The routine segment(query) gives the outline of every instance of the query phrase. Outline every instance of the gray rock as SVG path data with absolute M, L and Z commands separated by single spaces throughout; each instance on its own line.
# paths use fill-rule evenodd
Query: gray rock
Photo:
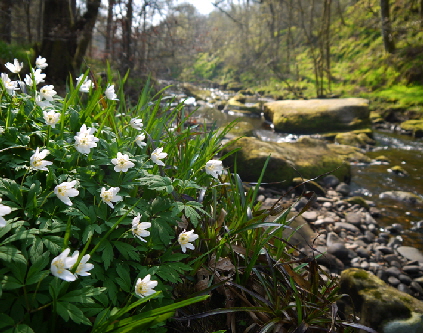
M 392 248 L 385 246 L 381 245 L 383 246 L 377 246 L 375 249 L 381 252 L 385 255 L 389 254 L 393 254 L 394 252 Z
M 412 278 L 407 275 L 403 274 L 400 274 L 399 277 L 398 277 L 402 284 L 403 283 L 407 285 L 410 285 L 413 280 Z
M 393 276 L 397 278 L 398 278 L 401 273 L 400 269 L 396 267 L 390 266 L 392 267 L 387 268 L 385 271 L 387 276 Z
M 401 261 L 399 257 L 395 254 L 388 254 L 383 257 L 385 261 L 387 261 L 391 266 L 393 262 L 396 262 L 401 263 Z
M 349 212 L 351 213 L 347 213 L 345 217 L 347 223 L 350 223 L 356 226 L 359 226 L 361 224 L 362 220 L 361 214 L 360 214 L 353 212 Z
M 395 287 L 396 287 L 402 282 L 399 279 L 393 276 L 391 276 L 389 277 L 387 282 L 391 285 Z
M 336 188 L 336 187 L 340 182 L 338 178 L 334 175 L 328 175 L 323 178 L 323 182 L 324 186 L 328 188 L 333 187 L 331 188 Z
M 347 184 L 343 182 L 336 187 L 336 191 L 340 193 L 343 196 L 348 196 L 350 192 L 350 186 Z
M 421 263 L 423 263 L 423 254 L 417 249 L 413 247 L 409 246 L 401 246 L 397 248 L 398 253 L 399 253 L 404 257 L 409 260 L 415 260 Z
M 328 253 L 333 255 L 342 261 L 348 259 L 350 256 L 350 250 L 347 249 L 343 243 L 335 243 L 330 246 L 328 246 L 327 251 Z
M 307 211 L 303 213 L 302 214 L 301 216 L 308 222 L 313 222 L 317 220 L 317 212 L 315 211 Z
M 357 248 L 355 251 L 358 256 L 364 258 L 368 258 L 366 259 L 370 258 L 371 254 L 372 253 L 368 250 L 364 248 L 360 247 L 361 248 Z
M 357 227 L 349 223 L 345 222 L 335 222 L 335 227 L 337 228 L 344 229 L 348 231 L 350 231 L 354 233 L 359 233 L 360 231 Z
M 414 294 L 413 293 L 409 287 L 402 283 L 400 283 L 397 287 L 398 290 L 402 292 L 406 293 L 410 295 Z
M 338 236 L 339 235 L 334 232 L 329 232 L 327 235 L 327 246 L 331 246 L 337 243 L 345 244 L 345 241 Z
M 382 199 L 389 199 L 397 201 L 400 201 L 415 205 L 422 205 L 423 203 L 423 199 L 419 196 L 414 193 L 410 192 L 398 191 L 388 191 L 380 194 L 379 197 Z
M 417 275 L 421 272 L 420 267 L 421 266 L 415 265 L 405 265 L 407 266 L 403 266 L 402 268 L 404 272 L 405 273 L 410 275 L 413 276 Z

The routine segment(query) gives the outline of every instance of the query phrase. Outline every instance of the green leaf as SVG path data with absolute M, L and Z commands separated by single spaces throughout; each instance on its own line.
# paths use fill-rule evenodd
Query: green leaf
M 14 333 L 34 333 L 33 329 L 27 325 L 23 324 L 20 324 L 15 327 Z
M 8 326 L 14 326 L 15 323 L 13 319 L 7 315 L 3 313 L 0 313 L 0 328 L 4 328 Z
M 103 262 L 103 266 L 106 271 L 110 266 L 110 265 L 114 258 L 113 247 L 109 241 L 105 241 L 103 245 L 101 259 L 102 257 Z
M 86 286 L 78 290 L 74 290 L 64 295 L 59 299 L 60 301 L 84 303 L 91 304 L 95 303 L 95 302 L 92 297 L 101 294 L 104 290 L 105 292 L 106 288 L 97 288 L 90 286 Z
M 131 292 L 132 284 L 129 272 L 130 270 L 128 266 L 120 264 L 118 264 L 116 268 L 117 274 L 120 276 L 115 280 L 124 291 L 129 293 Z
M 164 263 L 160 266 L 155 266 L 157 267 L 157 271 L 155 272 L 162 280 L 171 282 L 172 283 L 176 283 L 181 281 L 181 275 L 186 271 L 192 270 L 191 269 L 191 267 L 183 263 L 179 262 L 167 262 L 169 263 Z
M 159 191 L 164 191 L 170 194 L 173 190 L 172 180 L 168 177 L 162 177 L 158 175 L 148 174 L 146 176 L 139 179 L 138 180 L 139 184 L 142 185 L 146 185 L 149 189 Z
M 10 245 L 8 246 L 0 246 L 0 260 L 4 260 L 4 261 L 9 263 L 14 262 L 20 262 L 24 264 L 26 264 L 26 258 L 22 255 L 21 251 L 14 247 Z
M 130 244 L 119 241 L 113 241 L 112 243 L 121 254 L 127 259 L 131 258 L 132 259 L 138 261 L 140 260 L 139 254 L 137 253 L 136 248 L 131 245 Z
M 58 302 L 57 305 L 56 310 L 57 308 L 57 313 L 66 321 L 70 319 L 77 324 L 81 324 L 90 325 L 91 327 L 91 322 L 85 316 L 83 312 L 75 305 L 71 303 L 67 302 Z
M 23 201 L 21 190 L 22 188 L 14 181 L 9 179 L 3 178 L 4 179 L 0 179 L 0 185 L 1 193 L 2 193 L 17 204 L 18 204 L 19 207 L 22 207 Z

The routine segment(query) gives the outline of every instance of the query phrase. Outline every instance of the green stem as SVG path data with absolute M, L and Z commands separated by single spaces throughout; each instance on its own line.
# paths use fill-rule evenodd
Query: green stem
M 99 247 L 107 238 L 117 227 L 120 223 L 134 208 L 140 202 L 142 198 L 139 198 L 136 203 L 121 217 L 109 230 L 100 240 L 94 247 L 89 254 L 90 254 L 91 257 Z
M 64 249 L 68 248 L 68 245 L 70 237 L 71 231 L 71 217 L 69 217 L 67 223 L 66 234 L 65 232 L 63 248 Z

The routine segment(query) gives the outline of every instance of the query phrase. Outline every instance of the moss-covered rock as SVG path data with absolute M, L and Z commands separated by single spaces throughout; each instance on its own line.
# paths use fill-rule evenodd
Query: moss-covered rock
M 348 198 L 343 201 L 350 203 L 351 204 L 357 204 L 361 206 L 362 207 L 366 207 L 364 208 L 368 209 L 370 208 L 368 203 L 367 203 L 365 199 L 359 196 L 355 196 Z
M 339 144 L 355 146 L 356 147 L 364 147 L 368 145 L 374 144 L 374 140 L 372 139 L 366 134 L 362 132 L 357 133 L 351 132 L 347 132 L 343 133 L 338 133 L 335 137 L 335 142 Z
M 400 126 L 403 130 L 410 131 L 414 137 L 423 137 L 423 119 L 419 119 L 421 120 L 409 120 L 402 123 L 401 124 Z
M 372 328 L 382 333 L 387 324 L 400 320 L 404 321 L 408 320 L 417 314 L 423 314 L 423 303 L 415 298 L 388 285 L 371 273 L 358 268 L 350 268 L 342 272 L 340 283 L 340 294 L 346 294 L 350 297 L 344 297 L 341 305 L 341 309 L 351 313 L 353 307 L 359 315 L 361 324 Z
M 186 95 L 195 97 L 196 100 L 206 100 L 211 97 L 211 91 L 209 90 L 199 88 L 187 83 L 185 83 L 182 87 L 183 90 Z
M 235 137 L 240 137 L 244 136 L 248 137 L 249 136 L 253 136 L 254 126 L 249 122 L 237 122 L 232 128 L 229 133 L 229 134 L 234 136 Z
M 256 138 L 248 137 L 244 137 L 235 142 L 224 149 L 223 154 L 239 147 L 239 151 L 225 159 L 225 164 L 230 167 L 234 167 L 235 157 L 237 160 L 237 171 L 243 180 L 253 182 L 258 180 L 265 162 L 269 155 L 271 155 L 263 181 L 266 182 L 282 182 L 280 187 L 287 187 L 291 185 L 294 178 L 300 175 L 306 179 L 311 179 L 325 173 L 330 172 L 336 176 L 342 181 L 349 181 L 351 174 L 349 162 L 352 160 L 359 161 L 370 161 L 370 159 L 363 155 L 358 148 L 333 144 L 308 144 L 307 142 L 287 143 L 264 142 Z
M 242 95 L 237 95 L 228 100 L 227 105 L 227 109 L 233 109 L 238 110 L 247 111 L 251 112 L 255 114 L 261 114 L 262 110 L 261 109 L 261 104 L 259 103 L 246 103 L 246 97 Z
M 323 99 L 295 100 L 277 101 L 264 104 L 264 113 L 266 117 L 274 123 L 276 131 L 304 134 L 321 133 L 339 131 L 349 131 L 365 127 L 369 127 L 371 123 L 369 116 L 368 100 L 360 98 L 347 98 L 343 99 Z

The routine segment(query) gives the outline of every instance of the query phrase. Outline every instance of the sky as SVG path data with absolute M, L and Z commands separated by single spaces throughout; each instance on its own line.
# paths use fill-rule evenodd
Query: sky
M 194 5 L 201 14 L 208 14 L 216 8 L 212 5 L 213 0 L 178 0 L 175 2 L 180 3 L 189 3 Z

